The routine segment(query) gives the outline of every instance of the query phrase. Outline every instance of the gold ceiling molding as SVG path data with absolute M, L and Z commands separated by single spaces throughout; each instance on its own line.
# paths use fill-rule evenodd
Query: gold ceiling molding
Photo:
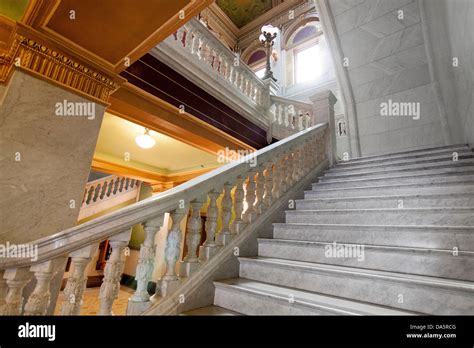
M 126 80 L 120 76 L 101 71 L 65 53 L 62 47 L 50 41 L 32 29 L 20 23 L 13 22 L 5 17 L 0 16 L 0 83 L 6 83 L 11 75 L 13 68 L 22 70 L 43 79 L 47 80 L 102 104 L 108 105 L 109 96 Z

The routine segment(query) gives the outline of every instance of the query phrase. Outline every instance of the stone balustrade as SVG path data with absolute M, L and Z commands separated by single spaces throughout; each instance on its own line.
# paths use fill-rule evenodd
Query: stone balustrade
M 271 96 L 270 111 L 273 136 L 280 139 L 305 129 L 315 124 L 313 117 L 313 104 L 301 102 L 281 97 Z
M 92 181 L 86 184 L 85 190 L 81 207 L 84 208 L 91 205 L 96 204 L 115 196 L 135 190 L 139 187 L 141 182 L 139 180 L 112 175 L 96 180 Z
M 265 129 L 269 126 L 268 107 L 270 91 L 267 85 L 233 52 L 225 45 L 206 27 L 198 19 L 192 19 L 181 27 L 172 35 L 163 41 L 151 51 L 151 54 L 192 81 L 197 83 L 209 93 L 224 101 L 251 121 Z
M 137 224 L 144 225 L 145 239 L 141 246 L 136 273 L 137 289 L 129 300 L 128 314 L 140 314 L 155 303 L 169 298 L 194 274 L 205 270 L 206 264 L 226 248 L 231 248 L 231 240 L 252 226 L 260 215 L 275 204 L 299 181 L 331 156 L 327 149 L 331 142 L 327 140 L 334 136 L 328 123 L 320 123 L 292 135 L 287 138 L 160 194 L 30 244 L 37 247 L 37 254 L 26 257 L 7 257 L 0 259 L 0 312 L 4 315 L 45 315 L 51 308 L 52 280 L 57 273 L 64 271 L 66 257 L 70 257 L 73 269 L 63 292 L 56 305 L 61 307 L 61 315 L 76 315 L 80 313 L 83 293 L 87 278 L 86 270 L 100 241 L 108 240 L 112 251 L 107 261 L 99 296 L 100 304 L 99 315 L 111 315 L 113 304 L 118 295 L 132 227 Z M 164 254 L 156 255 L 155 237 L 158 233 L 165 233 L 166 245 Z M 152 278 L 157 258 L 165 265 L 165 271 L 158 280 Z M 333 117 L 333 111 L 330 106 L 321 104 L 323 116 Z M 151 281 L 157 281 L 156 294 L 151 297 L 147 290 Z M 203 231 L 200 212 L 205 206 L 207 213 Z M 34 290 L 25 296 L 24 289 L 32 281 Z M 170 228 L 163 228 L 165 214 L 169 214 Z M 201 235 L 205 232 L 206 240 L 201 245 Z M 187 224 L 187 235 L 182 227 L 185 220 Z M 186 245 L 187 253 L 183 255 L 182 245 Z

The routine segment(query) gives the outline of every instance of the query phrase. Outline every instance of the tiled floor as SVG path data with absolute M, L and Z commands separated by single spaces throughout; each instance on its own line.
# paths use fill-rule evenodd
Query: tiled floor
M 97 315 L 99 308 L 99 301 L 98 297 L 100 288 L 96 287 L 94 288 L 87 288 L 84 293 L 84 301 L 81 308 L 81 315 Z M 112 309 L 113 315 L 125 315 L 128 301 L 128 298 L 133 294 L 133 290 L 125 287 L 121 287 L 118 297 L 114 302 Z M 60 304 L 62 300 L 63 296 L 62 291 L 59 298 L 61 299 L 58 304 L 55 310 L 55 315 L 59 315 L 60 311 Z

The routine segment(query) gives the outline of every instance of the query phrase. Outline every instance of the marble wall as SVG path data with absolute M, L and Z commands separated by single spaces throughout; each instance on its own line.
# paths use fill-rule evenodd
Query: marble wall
M 90 101 L 59 87 L 19 71 L 15 71 L 10 80 L 0 107 L 0 227 L 0 243 L 26 243 L 58 232 L 75 225 L 81 204 L 104 111 L 104 106 L 93 103 L 88 105 L 95 114 L 85 112 L 83 116 L 71 115 L 61 116 L 57 103 L 71 102 L 76 104 Z
M 443 145 L 449 141 L 447 129 L 443 126 L 446 122 L 438 104 L 430 73 L 418 2 L 414 0 L 329 0 L 329 5 L 334 21 L 341 48 L 354 97 L 362 156 Z M 390 101 L 398 103 L 419 103 L 421 117 L 381 116 L 381 105 Z
M 446 107 L 448 123 L 453 143 L 467 143 L 474 146 L 474 31 L 472 27 L 474 23 L 474 0 L 423 0 L 422 4 L 425 10 L 428 33 L 432 47 L 434 72 L 439 82 L 442 98 Z

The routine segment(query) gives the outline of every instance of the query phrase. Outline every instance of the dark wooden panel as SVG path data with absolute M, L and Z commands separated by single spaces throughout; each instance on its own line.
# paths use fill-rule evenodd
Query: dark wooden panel
M 186 112 L 240 140 L 253 147 L 259 149 L 267 145 L 266 136 L 266 131 L 257 126 L 235 111 L 154 57 L 147 54 L 128 68 L 127 70 L 121 73 L 129 82 L 155 96 L 177 107 L 184 105 Z

